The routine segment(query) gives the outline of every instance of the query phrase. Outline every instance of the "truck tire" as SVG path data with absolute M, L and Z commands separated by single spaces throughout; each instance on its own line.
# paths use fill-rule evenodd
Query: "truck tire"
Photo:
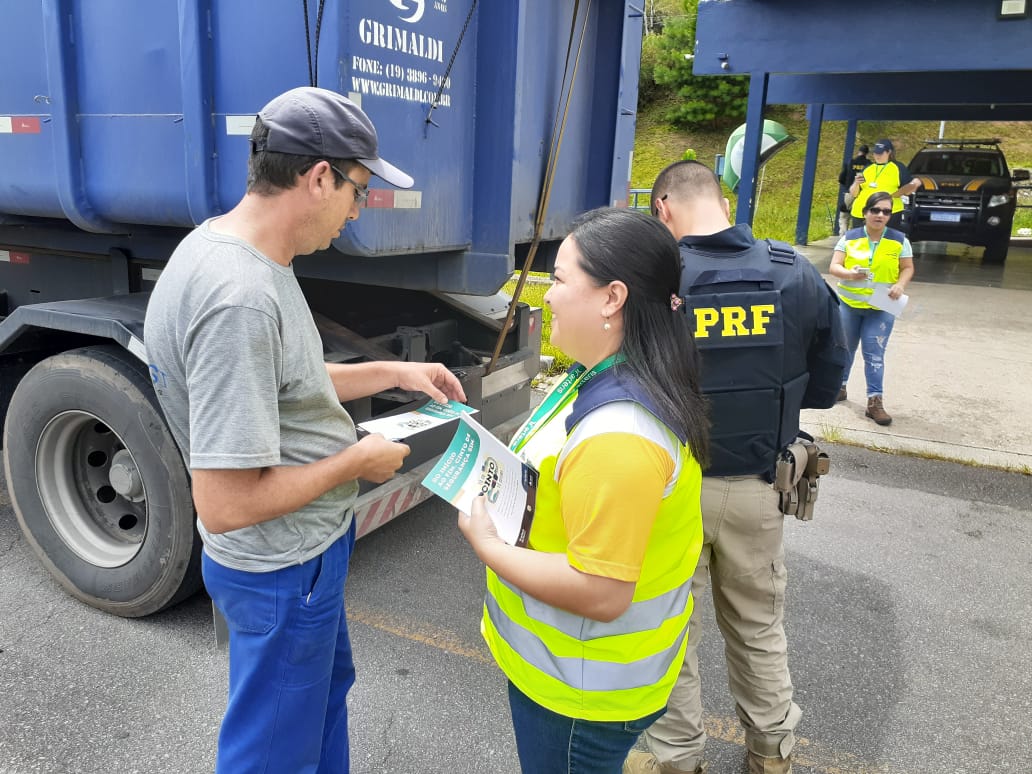
M 984 248 L 983 259 L 983 263 L 1001 263 L 1005 262 L 1008 252 L 1010 241 L 1009 233 L 1007 236 L 990 243 Z
M 194 512 L 187 469 L 161 413 L 146 367 L 120 346 L 90 346 L 43 359 L 23 377 L 12 396 L 3 432 L 3 457 L 10 498 L 25 538 L 44 566 L 71 595 L 96 608 L 128 618 L 151 614 L 183 600 L 200 588 L 200 539 L 194 527 Z

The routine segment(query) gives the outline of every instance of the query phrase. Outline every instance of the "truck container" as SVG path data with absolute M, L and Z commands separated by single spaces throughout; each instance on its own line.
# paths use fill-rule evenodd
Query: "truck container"
M 190 228 L 231 208 L 244 193 L 249 134 L 259 107 L 288 88 L 313 84 L 345 94 L 360 104 L 378 128 L 382 153 L 416 179 L 409 192 L 374 186 L 367 209 L 326 251 L 296 259 L 293 265 L 323 337 L 327 362 L 391 359 L 443 362 L 457 374 L 485 423 L 504 436 L 526 412 L 539 362 L 540 311 L 519 303 L 507 325 L 508 298 L 497 292 L 529 254 L 546 268 L 575 216 L 588 208 L 625 202 L 633 141 L 642 17 L 630 2 L 423 0 L 88 0 L 15 0 L 5 5 L 0 44 L 0 405 L 4 420 L 3 457 L 10 502 L 29 546 L 64 589 L 86 603 L 121 616 L 145 616 L 182 600 L 201 586 L 189 473 L 156 404 L 141 331 L 149 293 L 173 249 Z M 418 482 L 446 442 L 433 434 L 415 441 L 405 468 L 384 486 L 364 485 L 355 511 L 360 536 L 428 497 Z M 418 396 L 392 391 L 346 405 L 356 421 L 412 407 Z

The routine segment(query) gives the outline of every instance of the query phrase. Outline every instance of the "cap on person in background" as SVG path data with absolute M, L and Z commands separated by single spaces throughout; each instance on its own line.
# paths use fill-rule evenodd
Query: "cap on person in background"
M 878 154 L 888 152 L 892 152 L 894 149 L 893 143 L 888 139 L 884 139 L 877 141 L 873 147 L 873 153 Z
M 410 188 L 413 184 L 413 178 L 379 156 L 377 133 L 370 119 L 354 102 L 333 91 L 314 87 L 300 87 L 288 91 L 271 100 L 258 114 L 268 129 L 267 139 L 262 143 L 253 143 L 253 152 L 264 151 L 356 161 L 387 182 L 399 188 Z
M 861 155 L 865 155 L 869 152 L 869 148 L 868 145 L 864 144 L 859 146 L 859 152 Z

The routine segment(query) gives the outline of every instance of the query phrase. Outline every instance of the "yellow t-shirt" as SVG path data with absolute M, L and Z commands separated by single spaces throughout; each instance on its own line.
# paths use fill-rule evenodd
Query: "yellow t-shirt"
M 562 517 L 568 536 L 567 556 L 570 565 L 585 573 L 631 582 L 638 580 L 652 527 L 665 489 L 674 471 L 674 461 L 669 451 L 651 440 L 625 432 L 607 432 L 584 440 L 566 455 L 558 475 Z M 633 513 L 633 523 L 628 523 Z
M 863 210 L 868 198 L 873 194 L 879 191 L 885 191 L 892 194 L 905 184 L 910 182 L 912 177 L 906 167 L 895 161 L 889 161 L 884 164 L 872 163 L 865 168 L 862 173 L 864 180 L 851 207 L 851 216 L 857 218 L 863 218 Z M 893 213 L 902 211 L 903 207 L 902 199 L 893 197 L 891 206 Z
M 680 443 L 667 427 L 647 409 L 633 401 L 615 401 L 589 412 L 566 438 L 565 419 L 572 411 L 572 401 L 534 435 L 521 452 L 542 474 L 553 478 L 558 489 L 557 518 L 542 501 L 530 533 L 528 547 L 546 552 L 565 553 L 571 566 L 584 572 L 620 580 L 638 581 L 660 502 L 676 482 L 679 473 Z

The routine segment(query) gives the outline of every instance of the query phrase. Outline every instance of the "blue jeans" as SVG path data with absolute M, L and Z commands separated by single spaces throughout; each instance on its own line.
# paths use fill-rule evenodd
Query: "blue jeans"
M 887 345 L 895 320 L 893 314 L 874 308 L 855 308 L 843 302 L 839 305 L 850 355 L 842 380 L 843 387 L 847 383 L 858 344 L 860 345 L 864 362 L 867 391 L 867 397 L 881 396 L 883 392 L 884 358 Z
M 580 720 L 557 714 L 539 705 L 520 691 L 509 681 L 509 700 L 521 769 L 524 774 L 621 774 L 623 762 L 639 735 L 664 713 L 665 708 L 638 720 L 619 722 L 607 722 Z
M 355 535 L 355 524 L 320 556 L 301 564 L 262 574 L 230 569 L 203 555 L 203 577 L 209 594 L 229 626 L 229 698 L 219 735 L 216 773 L 237 774 L 244 772 L 289 772 L 293 774 L 348 774 L 349 754 L 346 697 L 355 675 L 344 609 L 344 586 Z

